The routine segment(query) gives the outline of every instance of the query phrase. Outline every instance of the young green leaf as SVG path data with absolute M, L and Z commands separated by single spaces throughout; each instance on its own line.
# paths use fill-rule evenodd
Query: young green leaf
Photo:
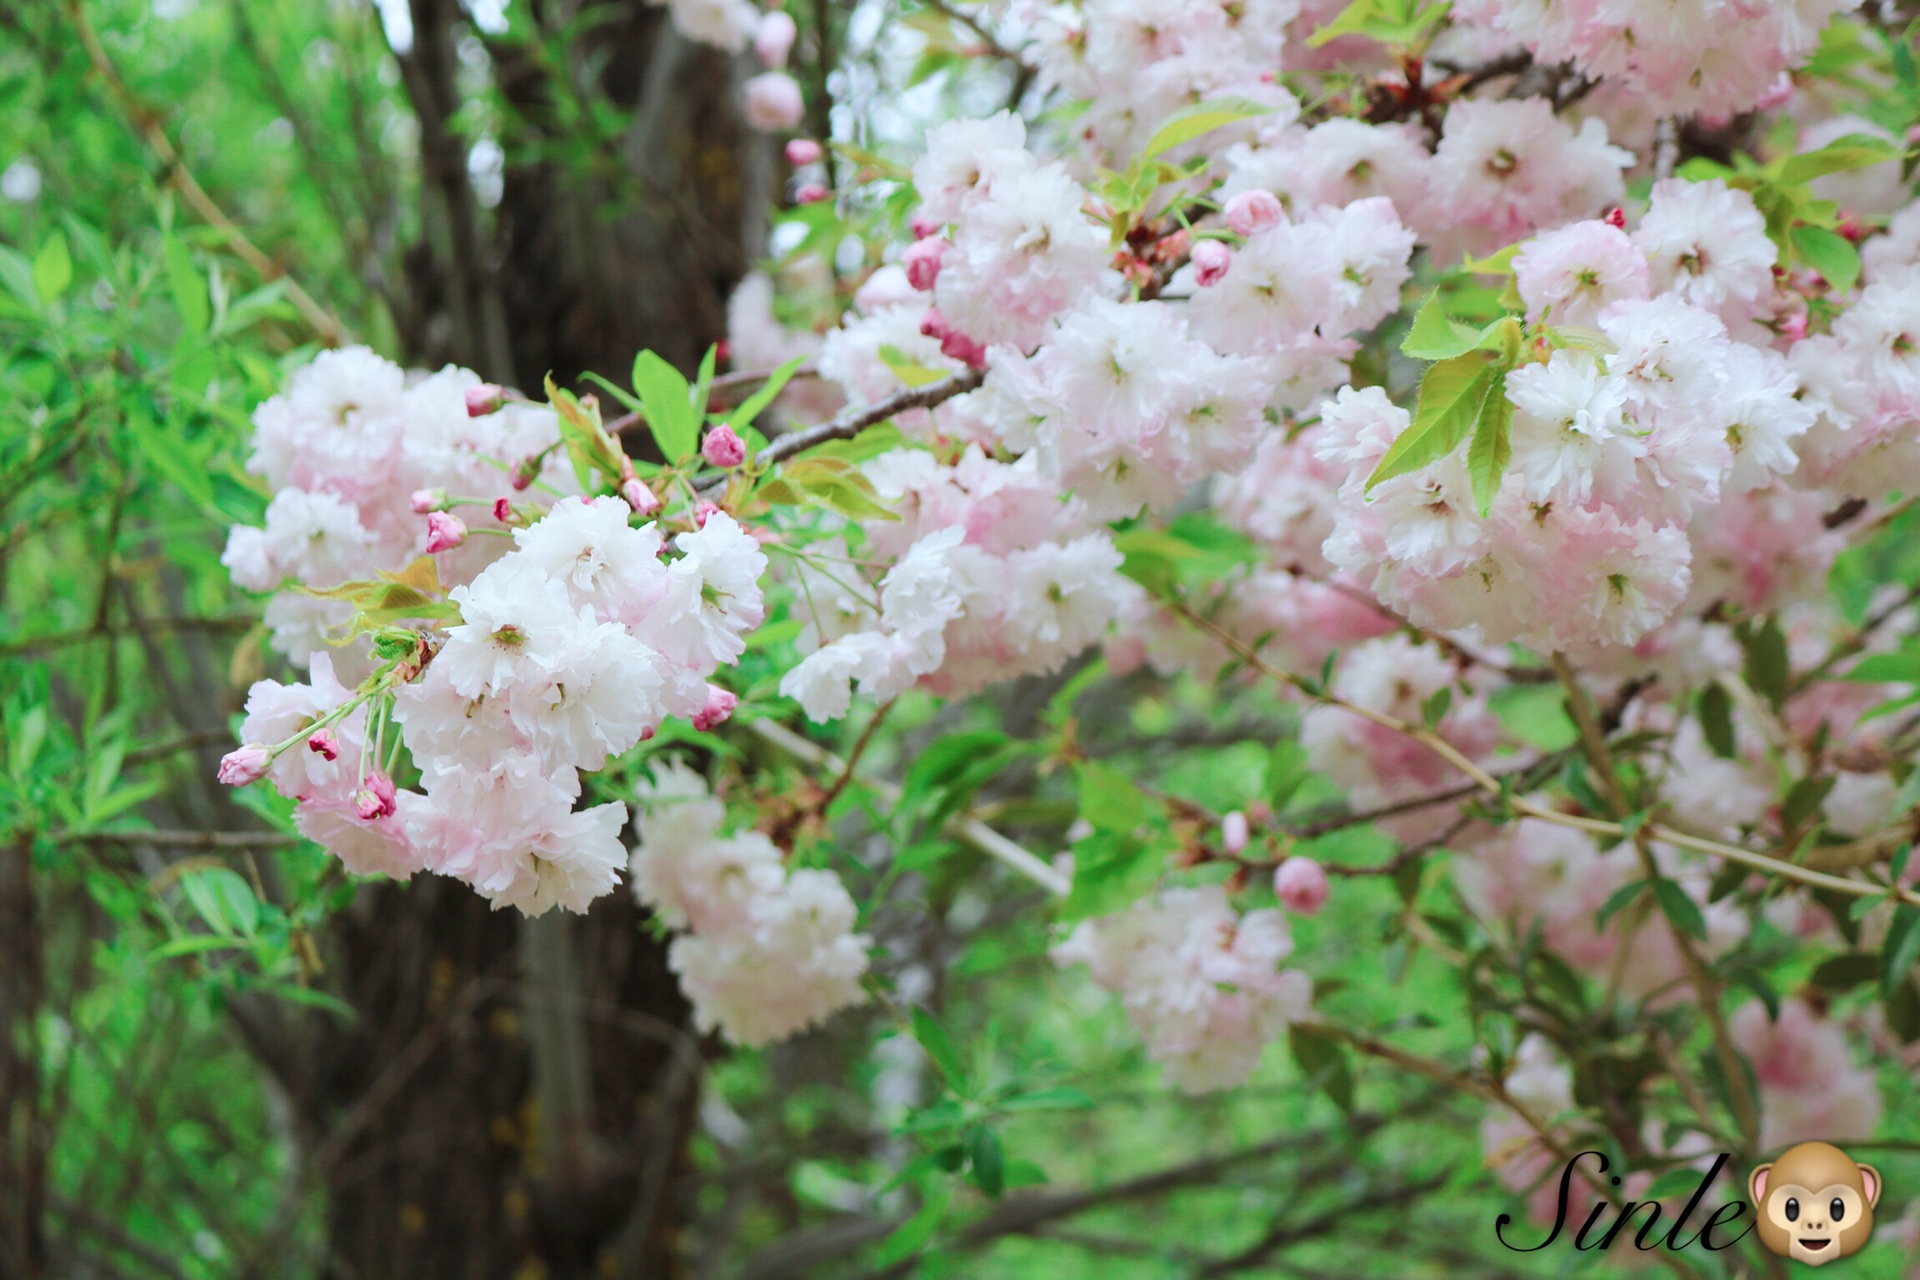
M 1700 907 L 1677 882 L 1663 877 L 1654 881 L 1655 898 L 1663 913 L 1684 933 L 1697 940 L 1704 941 L 1707 936 L 1705 919 Z
M 1789 239 L 1796 256 L 1802 263 L 1818 272 L 1835 290 L 1843 293 L 1849 291 L 1859 278 L 1861 263 L 1858 251 L 1847 239 L 1833 231 L 1818 226 L 1801 225 L 1790 228 Z
M 632 380 L 649 427 L 667 462 L 676 463 L 692 455 L 698 444 L 700 422 L 703 414 L 693 406 L 687 381 L 670 363 L 651 351 L 642 351 L 635 359 Z
M 777 397 L 794 375 L 805 362 L 805 357 L 795 357 L 774 370 L 757 390 L 727 415 L 727 421 L 738 430 L 744 430 Z
M 1442 307 L 1438 291 L 1428 297 L 1416 313 L 1410 329 L 1400 348 L 1405 355 L 1424 360 L 1442 360 L 1454 358 L 1474 349 L 1480 341 L 1480 332 L 1448 316 Z
M 1141 160 L 1149 160 L 1223 126 L 1270 113 L 1272 108 L 1248 100 L 1236 98 L 1223 98 L 1199 103 L 1175 113 L 1167 119 L 1150 139 L 1141 153 Z
M 1780 181 L 1787 184 L 1804 183 L 1821 176 L 1901 159 L 1905 151 L 1898 144 L 1876 136 L 1856 133 L 1843 136 L 1817 150 L 1788 157 L 1779 166 Z
M 1431 364 L 1422 380 L 1417 407 L 1411 425 L 1398 436 L 1366 483 L 1369 490 L 1384 481 L 1414 471 L 1451 453 L 1468 435 L 1478 420 L 1483 405 L 1497 377 L 1496 357 L 1478 350 Z
M 914 1038 L 926 1052 L 951 1087 L 957 1092 L 964 1093 L 967 1087 L 967 1075 L 964 1062 L 945 1029 L 924 1008 L 914 1007 L 911 1019 Z
M 1467 455 L 1468 470 L 1477 513 L 1483 518 L 1487 516 L 1500 489 L 1512 459 L 1511 426 L 1514 406 L 1505 394 L 1503 373 L 1496 376 L 1484 399 Z
M 59 297 L 73 281 L 73 267 L 68 245 L 64 233 L 56 231 L 43 245 L 33 262 L 32 275 L 35 291 L 42 302 L 50 302 Z
M 1882 994 L 1890 998 L 1897 989 L 1905 984 L 1916 963 L 1920 963 L 1920 909 L 1903 903 L 1897 908 L 1882 950 L 1883 969 L 1881 975 Z

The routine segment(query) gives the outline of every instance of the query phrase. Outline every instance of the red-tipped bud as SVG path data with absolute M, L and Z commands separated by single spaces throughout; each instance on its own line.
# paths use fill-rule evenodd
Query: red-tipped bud
M 659 508 L 660 501 L 647 486 L 636 478 L 630 477 L 622 482 L 620 491 L 623 499 L 640 516 L 649 516 Z
M 537 455 L 526 455 L 517 462 L 511 474 L 511 485 L 517 491 L 522 491 L 530 487 L 538 476 L 541 469 L 541 458 Z
M 1240 193 L 1230 198 L 1225 207 L 1225 218 L 1229 227 L 1239 235 L 1250 236 L 1274 227 L 1284 220 L 1285 210 L 1278 198 L 1271 191 L 1256 189 Z
M 423 488 L 413 492 L 410 499 L 412 511 L 416 514 L 426 514 L 430 512 L 445 510 L 450 505 L 450 496 L 445 488 Z
M 967 336 L 956 331 L 949 330 L 941 340 L 941 350 L 943 355 L 962 362 L 973 368 L 984 368 L 986 364 L 986 352 L 984 347 Z
M 1624 230 L 1625 226 L 1625 218 L 1623 206 L 1616 206 L 1608 210 L 1603 219 L 1607 225 Z
M 942 224 L 923 215 L 916 215 L 910 220 L 909 225 L 910 232 L 916 240 L 925 239 L 929 237 L 940 235 L 942 231 Z
M 435 554 L 455 548 L 463 544 L 467 537 L 468 531 L 464 523 L 447 512 L 435 511 L 428 514 L 427 521 L 428 536 L 426 549 L 429 554 Z
M 324 729 L 311 735 L 307 741 L 307 746 L 310 751 L 320 755 L 328 761 L 335 761 L 340 753 L 338 741 L 332 729 Z
M 1194 265 L 1196 283 L 1202 287 L 1211 286 L 1224 278 L 1231 266 L 1234 257 L 1232 249 L 1220 240 L 1204 240 L 1194 245 L 1190 259 Z
M 217 778 L 220 783 L 231 786 L 242 786 L 258 780 L 266 774 L 272 762 L 272 757 L 267 747 L 260 744 L 248 744 L 224 756 L 220 762 Z
M 702 528 L 712 515 L 721 512 L 721 507 L 709 500 L 702 500 L 695 508 L 693 515 L 697 527 Z
M 811 139 L 798 138 L 788 141 L 785 147 L 785 156 L 791 166 L 800 167 L 816 163 L 822 159 L 824 153 L 819 143 Z
M 914 289 L 921 291 L 931 291 L 934 287 L 941 265 L 941 261 L 949 243 L 943 236 L 929 236 L 917 240 L 905 250 L 902 261 L 908 281 Z
M 353 795 L 357 814 L 364 821 L 373 821 L 394 815 L 397 807 L 397 793 L 393 782 L 386 774 L 376 771 L 368 776 L 364 785 Z
M 711 465 L 721 468 L 734 468 L 744 462 L 746 455 L 746 444 L 729 424 L 722 423 L 708 432 L 702 444 L 702 456 Z
M 806 183 L 797 189 L 794 196 L 796 204 L 807 205 L 824 201 L 829 198 L 829 191 L 822 183 Z
M 1316 914 L 1324 905 L 1330 893 L 1328 877 L 1321 865 L 1309 858 L 1294 855 L 1282 862 L 1275 874 L 1274 888 L 1276 896 L 1287 909 L 1297 914 L 1310 916 Z
M 505 402 L 505 392 L 501 386 L 489 383 L 467 389 L 465 396 L 466 409 L 470 417 L 487 416 L 499 410 Z
M 938 308 L 929 308 L 922 318 L 919 329 L 921 335 L 938 340 L 943 340 L 951 331 L 951 327 Z
M 731 692 L 714 685 L 708 684 L 706 701 L 702 708 L 692 716 L 691 722 L 696 731 L 708 731 L 729 719 L 737 705 L 737 696 Z

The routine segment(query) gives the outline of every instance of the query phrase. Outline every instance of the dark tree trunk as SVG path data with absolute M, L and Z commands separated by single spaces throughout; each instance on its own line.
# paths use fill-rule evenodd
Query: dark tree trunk
M 258 1006 L 242 1014 L 250 1040 L 288 1087 L 329 1196 L 329 1275 L 345 1280 L 542 1277 L 546 1280 L 655 1280 L 680 1272 L 675 1246 L 689 1210 L 688 1148 L 697 1098 L 700 1047 L 659 943 L 623 891 L 599 902 L 588 916 L 529 920 L 493 911 L 465 885 L 419 876 L 411 885 L 367 887 L 327 940 L 325 987 L 359 1012 L 349 1027 Z M 577 92 L 602 94 L 633 121 L 614 154 L 510 168 L 499 208 L 482 210 L 467 179 L 466 142 L 455 132 L 458 0 L 411 0 L 416 43 L 401 59 L 407 91 L 421 122 L 424 240 L 407 255 L 409 300 L 397 318 L 412 364 L 464 363 L 492 379 L 536 390 L 549 370 L 566 386 L 588 369 L 622 381 L 637 350 L 654 348 L 688 371 L 724 332 L 725 298 L 762 244 L 776 153 L 739 120 L 738 60 L 679 38 L 660 9 L 633 0 L 584 37 L 565 70 Z M 516 114 L 508 154 L 559 154 L 556 120 L 554 70 L 509 47 L 494 47 L 494 74 Z M 553 27 L 572 15 L 544 1 L 531 11 Z
M 14 843 L 0 846 L 0 1275 L 35 1280 L 44 1274 L 47 1262 L 45 1228 L 48 1127 L 41 1107 L 40 1050 L 36 1024 L 42 1002 L 43 975 L 32 865 L 32 836 L 24 832 Z

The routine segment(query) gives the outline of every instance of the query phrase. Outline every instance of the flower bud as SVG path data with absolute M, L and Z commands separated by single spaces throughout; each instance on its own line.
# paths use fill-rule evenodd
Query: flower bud
M 823 150 L 819 143 L 811 139 L 797 138 L 787 142 L 784 155 L 791 166 L 799 167 L 819 162 L 823 156 Z
M 426 549 L 429 554 L 434 554 L 455 548 L 463 544 L 467 537 L 467 528 L 458 518 L 446 512 L 435 511 L 428 514 L 427 521 L 428 536 Z
M 745 86 L 745 114 L 748 122 L 753 128 L 766 132 L 776 132 L 792 128 L 800 122 L 805 111 L 801 87 L 792 77 L 781 71 L 767 71 L 748 80 Z
M 646 485 L 634 477 L 629 477 L 621 483 L 621 496 L 636 513 L 642 516 L 650 515 L 660 507 L 660 501 Z
M 1229 855 L 1238 855 L 1248 846 L 1250 836 L 1248 820 L 1243 812 L 1236 811 L 1226 814 L 1222 821 L 1221 842 L 1223 851 Z
M 697 504 L 693 514 L 697 528 L 703 528 L 710 516 L 721 511 L 719 505 L 709 500 L 703 500 Z
M 905 250 L 902 261 L 908 281 L 914 289 L 925 292 L 934 288 L 943 255 L 949 243 L 944 237 L 928 236 L 917 240 Z
M 224 785 L 241 786 L 254 782 L 266 774 L 272 762 L 272 757 L 267 747 L 258 743 L 247 744 L 223 756 L 218 769 L 217 780 Z
M 918 331 L 924 336 L 942 341 L 951 331 L 951 327 L 938 309 L 930 307 L 923 316 Z
M 949 358 L 963 362 L 972 368 L 985 368 L 986 356 L 985 348 L 967 336 L 956 331 L 949 330 L 941 340 L 941 352 Z
M 702 456 L 711 465 L 721 468 L 734 468 L 744 462 L 746 455 L 746 444 L 729 424 L 723 423 L 708 432 L 702 444 Z
M 916 240 L 923 239 L 942 234 L 942 224 L 923 215 L 916 214 L 909 222 L 909 230 Z
M 514 514 L 511 500 L 503 496 L 495 500 L 492 511 L 493 518 L 498 522 L 504 524 L 510 524 L 514 522 Z
M 470 417 L 487 416 L 499 410 L 505 402 L 505 392 L 501 386 L 489 383 L 467 389 L 465 393 L 465 402 L 467 411 Z
M 1229 227 L 1239 235 L 1250 236 L 1278 225 L 1284 218 L 1284 208 L 1276 196 L 1263 188 L 1240 193 L 1230 198 L 1225 207 L 1225 218 Z
M 416 514 L 425 514 L 446 509 L 450 502 L 450 496 L 445 488 L 423 488 L 413 492 L 410 499 L 412 512 Z
M 523 491 L 531 486 L 541 471 L 541 458 L 537 455 L 528 455 L 523 457 L 516 463 L 511 475 L 511 485 L 517 491 Z
M 354 799 L 356 811 L 361 820 L 369 822 L 394 815 L 397 807 L 395 787 L 391 779 L 382 772 L 376 771 L 368 776 L 363 786 L 355 792 Z
M 1220 240 L 1202 240 L 1194 246 L 1191 255 L 1191 260 L 1195 268 L 1195 281 L 1198 286 L 1207 287 L 1217 283 L 1226 275 L 1233 261 L 1233 250 Z
M 306 744 L 309 750 L 320 755 L 327 761 L 335 761 L 340 754 L 338 740 L 332 729 L 323 729 L 311 735 Z
M 1614 206 L 1607 211 L 1603 219 L 1606 224 L 1616 229 L 1625 229 L 1625 216 L 1623 206 Z
M 802 205 L 807 205 L 821 202 L 829 198 L 830 193 L 824 185 L 819 183 L 808 183 L 799 187 L 795 193 L 795 203 Z
M 709 683 L 707 687 L 707 697 L 704 706 L 690 718 L 693 726 L 698 731 L 708 731 L 729 719 L 737 705 L 738 699 L 734 693 Z
M 1283 906 L 1297 914 L 1309 916 L 1317 914 L 1327 900 L 1330 890 L 1327 874 L 1317 861 L 1301 856 L 1292 856 L 1281 863 L 1275 874 L 1274 885 L 1275 894 Z
M 755 54 L 767 68 L 778 68 L 784 65 L 797 36 L 797 24 L 789 14 L 776 10 L 765 14 L 761 17 L 754 32 L 753 43 Z

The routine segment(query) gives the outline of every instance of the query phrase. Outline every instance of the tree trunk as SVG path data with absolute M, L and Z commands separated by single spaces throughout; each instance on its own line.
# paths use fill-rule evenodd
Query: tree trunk
M 693 1129 L 701 1049 L 660 943 L 624 891 L 599 902 L 587 916 L 523 921 L 454 882 L 420 876 L 407 886 L 367 886 L 327 940 L 326 988 L 359 1012 L 352 1025 L 256 1006 L 242 1016 L 250 1041 L 287 1086 L 329 1196 L 327 1275 L 349 1280 L 521 1277 L 654 1280 L 681 1272 L 675 1248 L 690 1205 L 688 1142 Z M 409 299 L 397 320 L 412 364 L 456 362 L 533 391 L 549 372 L 567 386 L 587 369 L 623 381 L 638 350 L 651 347 L 690 372 L 708 345 L 724 337 L 725 298 L 762 245 L 776 163 L 771 141 L 749 134 L 738 114 L 739 61 L 678 37 L 662 10 L 631 0 L 609 24 L 590 30 L 564 70 L 580 91 L 602 94 L 634 121 L 615 155 L 508 168 L 502 203 L 489 218 L 467 180 L 466 142 L 455 132 L 458 0 L 412 0 L 415 45 L 401 57 L 406 88 L 421 121 L 424 241 L 407 255 Z M 514 48 L 491 48 L 496 78 L 518 116 L 509 155 L 558 141 L 552 71 Z M 551 1 L 530 10 L 550 28 L 573 16 Z
M 32 864 L 32 835 L 24 832 L 11 845 L 0 845 L 0 1275 L 37 1280 L 46 1270 L 45 1203 L 48 1129 L 42 1109 L 38 1020 L 42 999 L 43 976 Z

